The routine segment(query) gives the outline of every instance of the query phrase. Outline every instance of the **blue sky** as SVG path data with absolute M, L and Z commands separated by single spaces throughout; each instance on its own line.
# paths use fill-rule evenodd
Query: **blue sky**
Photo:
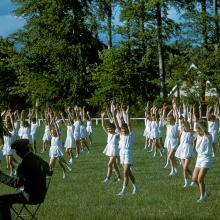
M 15 9 L 15 4 L 10 1 L 12 0 L 0 0 L 0 36 L 5 37 L 15 32 L 19 29 L 22 28 L 25 23 L 25 20 L 21 17 L 16 17 L 13 13 L 14 7 Z M 178 17 L 176 11 L 172 9 L 169 11 L 170 17 L 170 18 L 175 19 Z
M 12 11 L 14 10 L 15 6 L 16 5 L 9 0 L 0 0 L 0 36 L 5 37 L 15 32 L 19 29 L 22 28 L 25 23 L 24 19 L 20 17 L 16 17 L 13 13 Z

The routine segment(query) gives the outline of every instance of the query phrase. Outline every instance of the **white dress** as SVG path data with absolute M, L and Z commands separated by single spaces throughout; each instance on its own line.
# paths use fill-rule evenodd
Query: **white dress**
M 207 135 L 202 136 L 198 135 L 197 138 L 196 143 L 196 147 L 195 147 L 197 154 L 197 158 L 195 167 L 204 168 L 210 168 L 212 163 L 212 139 L 211 135 L 205 136 Z
M 164 122 L 163 120 L 159 120 L 158 130 L 159 134 L 159 138 L 162 138 L 163 136 Z
M 193 151 L 193 145 L 192 147 L 193 141 L 193 133 L 191 132 L 187 132 L 183 131 L 180 138 L 180 143 L 176 151 L 175 156 L 180 159 L 187 159 L 191 157 L 192 157 Z
M 45 128 L 43 137 L 43 141 L 50 141 L 51 139 L 51 137 L 49 125 L 45 125 Z
M 52 137 L 51 141 L 51 145 L 49 153 L 50 158 L 58 157 L 62 157 L 63 156 L 62 145 L 61 141 L 59 137 Z
M 216 144 L 218 141 L 218 128 L 219 130 L 217 120 L 213 121 L 208 121 L 208 131 L 210 134 L 212 138 L 212 143 Z
M 74 133 L 74 127 L 73 125 L 71 126 L 68 125 L 67 128 L 67 133 L 65 142 L 64 147 L 67 148 L 75 148 L 76 146 L 75 140 L 73 135 Z
M 160 138 L 159 133 L 159 122 L 157 121 L 151 121 L 150 126 L 150 139 L 159 139 Z
M 11 145 L 13 142 L 13 137 L 14 136 L 10 135 L 5 136 L 4 134 L 3 139 L 4 143 L 2 152 L 4 156 L 13 156 L 11 155 L 15 154 L 15 150 L 13 149 L 11 149 Z M 12 133 L 11 131 L 10 134 Z
M 88 134 L 91 134 L 92 132 L 92 121 L 87 121 L 86 129 Z
M 87 131 L 86 126 L 83 121 L 80 125 L 80 139 L 86 139 L 87 135 L 88 135 Z
M 23 129 L 23 125 L 22 127 L 21 123 L 18 131 L 18 136 L 21 137 L 22 135 Z
M 39 126 L 39 123 L 37 122 L 35 123 L 31 123 L 31 130 L 30 134 L 31 132 L 32 141 L 36 140 L 36 136 L 37 130 Z
M 166 136 L 164 146 L 168 150 L 176 149 L 178 146 L 178 124 L 173 125 L 169 125 L 169 124 L 165 127 L 167 128 L 166 132 Z
M 107 144 L 103 152 L 106 156 L 112 157 L 115 156 L 119 156 L 119 150 L 118 146 L 119 142 L 119 134 L 116 133 L 112 134 L 108 133 L 107 142 Z
M 31 135 L 30 131 L 31 133 L 30 127 L 23 127 L 22 129 L 21 138 L 24 139 L 28 139 L 30 144 L 32 143 Z
M 120 135 L 119 147 L 120 151 L 119 153 L 120 155 L 120 163 L 123 164 L 131 164 L 129 165 L 133 164 L 132 149 L 133 144 L 134 140 L 134 136 L 132 132 L 130 133 L 129 134 L 125 136 L 126 135 Z
M 149 138 L 150 134 L 150 121 L 149 120 L 145 118 L 145 129 L 143 135 L 144 136 L 147 138 Z
M 81 140 L 79 139 L 81 138 L 80 131 L 80 121 L 75 121 L 74 124 L 74 137 L 75 141 Z

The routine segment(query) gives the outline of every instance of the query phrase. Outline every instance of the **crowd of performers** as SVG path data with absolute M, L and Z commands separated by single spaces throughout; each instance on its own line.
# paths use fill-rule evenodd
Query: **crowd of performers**
M 89 153 L 89 145 L 91 145 L 92 124 L 89 112 L 85 112 L 85 108 L 76 107 L 74 108 L 67 108 L 64 113 L 62 112 L 56 113 L 48 107 L 41 116 L 41 121 L 44 125 L 44 133 L 42 139 L 42 149 L 41 154 L 48 150 L 50 159 L 49 164 L 52 171 L 57 160 L 63 171 L 63 178 L 66 178 L 67 170 L 71 171 L 71 167 L 73 162 L 73 153 L 76 152 L 74 157 L 78 158 L 80 151 L 84 150 L 86 149 Z M 33 153 L 37 153 L 36 144 L 36 137 L 37 131 L 40 125 L 40 121 L 38 118 L 38 113 L 36 108 L 28 111 L 22 110 L 20 115 L 18 111 L 13 112 L 9 110 L 4 111 L 1 115 L 4 119 L 3 130 L 3 138 L 4 142 L 2 150 L 0 153 L 0 159 L 2 159 L 4 155 L 6 159 L 7 168 L 10 172 L 10 176 L 16 175 L 16 166 L 17 162 L 14 157 L 15 153 L 13 149 L 11 149 L 11 145 L 17 138 L 22 139 L 28 139 L 31 144 Z M 65 160 L 62 146 L 62 136 L 63 138 L 62 124 L 65 124 L 66 128 L 66 139 L 64 145 L 65 151 L 68 156 L 68 161 Z
M 199 185 L 200 197 L 197 201 L 199 203 L 203 202 L 210 195 L 204 182 L 205 175 L 211 166 L 213 158 L 215 157 L 218 140 L 220 112 L 218 104 L 207 106 L 206 116 L 202 118 L 201 107 L 193 104 L 185 104 L 177 105 L 175 98 L 170 104 L 164 104 L 160 107 L 153 104 L 147 103 L 145 110 L 145 129 L 143 134 L 145 138 L 145 145 L 144 149 L 148 152 L 152 152 L 152 157 L 162 156 L 165 152 L 167 156 L 164 168 L 170 168 L 170 176 L 175 176 L 177 173 L 177 160 L 182 164 L 184 183 L 183 187 L 187 187 L 195 184 Z M 71 171 L 73 160 L 73 153 L 77 159 L 81 151 L 85 151 L 89 152 L 92 141 L 92 123 L 89 111 L 85 111 L 85 107 L 80 107 L 76 106 L 73 108 L 68 107 L 64 112 L 55 113 L 51 108 L 46 108 L 40 117 L 45 127 L 43 136 L 42 153 L 49 151 L 50 162 L 49 160 L 50 169 L 53 170 L 57 160 L 63 172 L 63 178 L 67 177 L 67 170 Z M 101 124 L 103 129 L 107 135 L 107 144 L 103 152 L 109 159 L 107 166 L 107 174 L 102 183 L 108 183 L 111 181 L 112 171 L 116 173 L 117 177 L 116 181 L 121 182 L 121 177 L 119 164 L 123 164 L 123 181 L 122 190 L 116 195 L 123 196 L 127 193 L 127 187 L 130 179 L 133 186 L 132 194 L 136 194 L 139 190 L 136 184 L 135 178 L 132 172 L 134 135 L 129 116 L 129 107 L 124 105 L 116 105 L 112 102 L 110 106 L 101 112 Z M 28 139 L 32 146 L 32 151 L 36 153 L 36 135 L 39 125 L 38 113 L 36 108 L 27 112 L 23 110 L 20 114 L 18 111 L 5 110 L 1 115 L 4 120 L 3 131 L 4 144 L 0 156 L 1 161 L 4 155 L 11 176 L 16 174 L 16 166 L 17 162 L 13 155 L 15 154 L 10 146 L 17 138 Z M 66 139 L 64 145 L 65 151 L 68 156 L 68 161 L 65 161 L 62 146 L 62 124 L 66 125 Z M 194 170 L 191 171 L 189 165 L 195 151 L 197 156 Z M 108 121 L 106 124 L 106 117 Z

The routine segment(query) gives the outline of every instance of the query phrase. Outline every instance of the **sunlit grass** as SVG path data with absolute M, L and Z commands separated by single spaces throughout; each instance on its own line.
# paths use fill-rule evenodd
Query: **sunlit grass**
M 105 177 L 106 173 L 108 160 L 102 152 L 106 144 L 106 135 L 100 127 L 94 125 L 93 142 L 90 153 L 82 152 L 79 158 L 74 160 L 73 165 L 73 169 L 69 174 L 67 179 L 62 179 L 62 173 L 61 169 L 57 164 L 49 190 L 44 203 L 38 213 L 38 218 L 44 220 L 65 220 L 116 219 L 188 219 L 220 219 L 220 159 L 218 151 L 212 167 L 208 173 L 205 180 L 210 191 L 211 195 L 206 202 L 197 205 L 196 200 L 199 195 L 198 187 L 194 187 L 183 189 L 183 179 L 180 165 L 178 168 L 179 174 L 174 177 L 169 177 L 169 171 L 163 168 L 166 160 L 164 155 L 161 159 L 159 156 L 155 158 L 144 150 L 144 139 L 142 135 L 144 128 L 142 124 L 136 123 L 134 129 L 135 133 L 134 158 L 134 165 L 133 172 L 140 190 L 139 194 L 131 195 L 132 188 L 130 185 L 126 197 L 120 198 L 115 195 L 121 190 L 122 184 L 114 181 L 107 185 L 103 184 L 102 181 Z M 41 152 L 42 142 L 42 136 L 43 128 L 41 128 L 38 137 L 38 152 Z M 5 193 L 14 192 L 14 189 L 1 185 L 1 193 Z M 4 160 L 0 165 L 2 171 L 6 172 Z M 41 155 L 45 160 L 49 159 L 48 152 Z M 192 170 L 195 162 L 195 157 L 191 164 Z

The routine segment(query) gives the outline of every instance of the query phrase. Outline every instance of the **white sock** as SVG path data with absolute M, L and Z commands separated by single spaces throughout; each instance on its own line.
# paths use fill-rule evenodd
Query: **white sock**
M 131 184 L 133 185 L 133 189 L 137 190 L 135 189 L 137 188 L 135 184 Z
M 122 192 L 126 192 L 126 186 L 123 185 L 121 193 Z

